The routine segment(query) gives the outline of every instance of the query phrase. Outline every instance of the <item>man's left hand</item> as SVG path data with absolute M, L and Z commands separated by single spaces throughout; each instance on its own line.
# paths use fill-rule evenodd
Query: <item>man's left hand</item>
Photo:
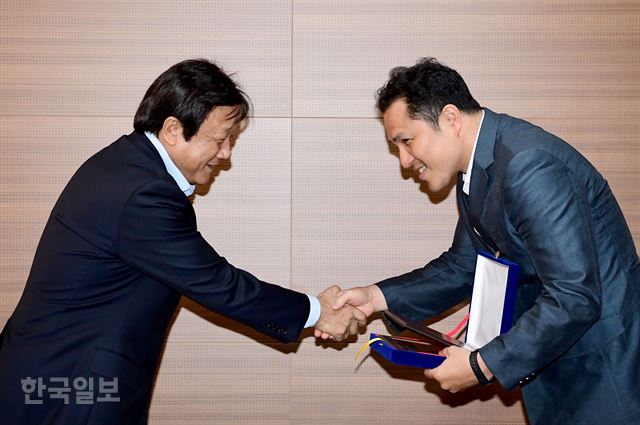
M 424 373 L 427 378 L 435 380 L 439 382 L 441 388 L 455 394 L 479 383 L 473 372 L 469 361 L 470 351 L 459 347 L 451 346 L 443 349 L 439 354 L 446 356 L 445 360 L 438 368 L 424 370 Z M 493 375 L 484 362 L 478 353 L 478 362 L 487 379 L 491 379 Z

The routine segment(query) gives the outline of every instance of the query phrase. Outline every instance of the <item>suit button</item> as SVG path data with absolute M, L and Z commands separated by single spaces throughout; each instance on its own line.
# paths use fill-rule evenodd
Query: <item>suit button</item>
M 528 375 L 518 382 L 519 385 L 521 386 L 525 385 L 529 383 L 535 378 L 536 374 L 535 372 L 534 372 L 529 375 Z

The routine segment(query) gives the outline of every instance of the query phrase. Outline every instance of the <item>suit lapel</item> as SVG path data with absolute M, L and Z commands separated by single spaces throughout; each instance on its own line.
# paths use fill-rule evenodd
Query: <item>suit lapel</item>
M 457 180 L 456 189 L 456 193 L 457 201 L 461 219 L 466 227 L 469 235 L 474 235 L 473 228 L 474 226 L 471 222 L 469 202 L 469 197 L 464 193 L 463 188 L 464 183 L 461 175 L 459 175 Z
M 498 123 L 498 116 L 488 109 L 485 109 L 485 114 L 478 139 L 471 176 L 470 193 L 468 200 L 469 211 L 471 224 L 478 230 L 484 230 L 480 221 L 481 216 L 486 198 L 486 194 L 490 183 L 490 176 L 487 170 L 494 161 L 494 150 L 496 139 Z
M 134 131 L 130 134 L 127 137 L 134 147 L 140 151 L 144 156 L 146 158 L 150 160 L 150 161 L 147 165 L 153 164 L 156 169 L 161 173 L 165 173 L 169 175 L 162 159 L 156 148 L 153 145 L 144 133 Z

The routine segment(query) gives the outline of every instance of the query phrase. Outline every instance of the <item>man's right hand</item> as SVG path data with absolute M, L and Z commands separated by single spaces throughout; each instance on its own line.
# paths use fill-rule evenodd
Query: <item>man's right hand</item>
M 324 292 L 331 290 L 335 297 L 331 305 L 333 310 L 340 311 L 346 308 L 350 308 L 357 307 L 358 311 L 364 314 L 365 318 L 364 322 L 360 322 L 361 325 L 366 324 L 366 318 L 375 312 L 387 310 L 387 303 L 381 290 L 375 285 L 363 287 L 356 287 L 342 291 L 335 291 L 336 286 L 329 288 Z M 327 339 L 332 336 L 317 327 L 314 333 L 317 338 Z M 350 333 L 355 335 L 355 332 Z
M 377 285 L 373 284 L 368 286 L 351 288 L 340 292 L 336 301 L 333 306 L 334 309 L 340 309 L 346 304 L 356 307 L 364 313 L 368 317 L 375 312 L 384 311 L 388 309 L 385 297 Z
M 337 341 L 341 341 L 352 335 L 357 333 L 359 325 L 366 325 L 367 317 L 362 311 L 350 305 L 343 305 L 339 308 L 333 308 L 338 303 L 337 296 L 341 291 L 339 287 L 334 285 L 326 289 L 317 296 L 320 303 L 321 309 L 320 317 L 315 325 L 314 335 L 323 339 L 331 338 Z

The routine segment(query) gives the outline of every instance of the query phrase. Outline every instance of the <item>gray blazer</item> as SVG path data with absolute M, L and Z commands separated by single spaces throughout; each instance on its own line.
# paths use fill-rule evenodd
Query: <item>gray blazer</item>
M 606 181 L 582 155 L 565 142 L 531 123 L 486 109 L 474 159 L 469 197 L 462 192 L 462 177 L 458 177 L 457 196 L 460 216 L 451 248 L 424 267 L 379 283 L 390 309 L 415 320 L 433 317 L 470 296 L 477 250 L 499 250 L 503 257 L 519 264 L 521 268 L 513 328 L 507 333 L 496 338 L 480 350 L 482 357 L 503 387 L 510 389 L 520 385 L 529 419 L 533 424 L 621 424 L 640 423 L 640 368 L 640 264 L 633 240 L 621 210 Z

